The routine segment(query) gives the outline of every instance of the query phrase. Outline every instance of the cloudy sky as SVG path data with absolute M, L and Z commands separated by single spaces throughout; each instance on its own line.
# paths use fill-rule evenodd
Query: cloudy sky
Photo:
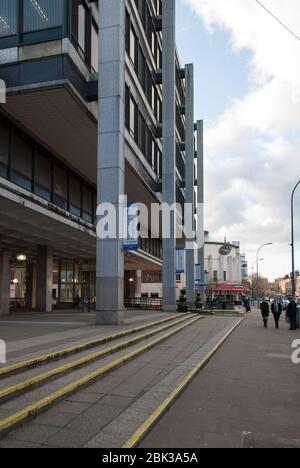
M 262 254 L 264 261 L 260 263 L 260 272 L 272 279 L 281 276 L 291 271 L 290 248 L 290 192 L 300 177 L 300 42 L 281 26 L 253 0 L 177 0 L 178 12 L 177 41 L 183 63 L 194 62 L 196 77 L 196 117 L 205 120 L 206 186 L 206 227 L 216 239 L 240 240 L 251 267 L 255 259 L 257 247 L 266 242 L 274 242 L 274 247 L 266 247 Z M 300 0 L 261 0 L 264 4 L 300 37 Z M 297 268 L 300 268 L 300 189 L 296 198 Z

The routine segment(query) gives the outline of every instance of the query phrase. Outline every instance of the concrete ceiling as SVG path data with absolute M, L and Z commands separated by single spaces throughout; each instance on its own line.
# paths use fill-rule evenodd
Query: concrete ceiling
M 29 209 L 4 198 L 0 197 L 0 246 L 13 254 L 24 253 L 30 256 L 36 256 L 37 246 L 42 245 L 47 245 L 52 247 L 55 255 L 58 256 L 83 259 L 95 258 L 96 246 L 96 235 L 91 235 L 87 233 L 44 215 Z

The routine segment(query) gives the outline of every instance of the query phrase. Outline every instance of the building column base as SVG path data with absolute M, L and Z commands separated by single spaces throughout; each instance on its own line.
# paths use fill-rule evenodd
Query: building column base
M 175 305 L 176 306 L 172 305 L 164 305 L 163 307 L 163 311 L 167 313 L 173 313 L 177 312 L 177 306 Z
M 97 294 L 96 317 L 96 325 L 122 325 L 124 321 L 124 278 L 97 278 Z
M 10 255 L 0 250 L 0 316 L 6 316 L 10 314 Z
M 122 325 L 124 322 L 124 310 L 118 311 L 113 311 L 109 310 L 111 311 L 97 311 L 96 316 L 96 325 Z

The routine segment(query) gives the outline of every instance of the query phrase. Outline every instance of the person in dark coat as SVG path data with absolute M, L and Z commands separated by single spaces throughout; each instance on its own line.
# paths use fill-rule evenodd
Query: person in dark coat
M 269 319 L 270 310 L 269 305 L 267 301 L 263 300 L 260 306 L 260 308 L 262 315 L 265 329 L 266 328 L 268 327 L 268 317 Z
M 290 301 L 287 307 L 287 315 L 289 319 L 291 327 L 290 326 L 290 330 L 297 330 L 297 305 L 293 298 L 291 297 L 290 296 L 289 301 Z
M 279 303 L 277 299 L 275 299 L 271 306 L 271 310 L 274 317 L 275 323 L 277 330 L 279 327 L 279 323 L 282 312 L 282 306 L 280 302 Z

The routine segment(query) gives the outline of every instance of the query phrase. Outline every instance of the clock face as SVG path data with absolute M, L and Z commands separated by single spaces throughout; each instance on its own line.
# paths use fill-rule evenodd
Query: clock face
M 219 253 L 224 256 L 226 256 L 230 254 L 232 249 L 231 246 L 227 245 L 225 245 L 220 248 Z

